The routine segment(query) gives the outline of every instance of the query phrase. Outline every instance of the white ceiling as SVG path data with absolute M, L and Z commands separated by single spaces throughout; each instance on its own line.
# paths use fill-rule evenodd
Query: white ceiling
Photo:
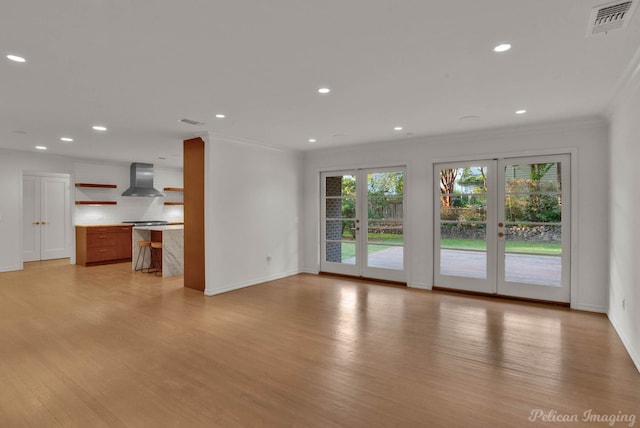
M 0 15 L 0 147 L 32 151 L 37 144 L 46 145 L 49 153 L 88 159 L 149 162 L 165 166 L 181 166 L 182 140 L 200 134 L 277 147 L 306 150 L 359 143 L 517 125 L 603 114 L 640 43 L 640 19 L 637 12 L 627 28 L 585 38 L 590 10 L 602 0 L 465 0 L 449 1 L 405 0 L 234 0 L 222 1 L 200 0 L 3 0 Z M 502 42 L 512 43 L 513 49 L 500 55 L 491 48 Z M 4 59 L 10 52 L 28 58 L 23 65 Z M 183 117 L 207 123 L 199 128 L 178 122 Z M 109 129 L 105 134 L 91 130 L 93 124 L 105 124 Z M 316 90 L 325 85 L 333 90 L 329 95 L 319 95 Z M 59 141 L 62 135 L 74 137 L 72 144 Z M 514 115 L 516 109 L 527 109 L 527 115 Z M 227 114 L 227 119 L 215 119 L 216 112 Z M 460 120 L 465 116 L 481 116 L 476 119 Z

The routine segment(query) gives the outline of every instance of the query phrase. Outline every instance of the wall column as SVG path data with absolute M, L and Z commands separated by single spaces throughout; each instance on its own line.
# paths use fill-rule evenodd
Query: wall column
M 184 183 L 184 287 L 205 291 L 205 211 L 204 207 L 205 201 L 205 144 L 201 137 L 183 141 Z

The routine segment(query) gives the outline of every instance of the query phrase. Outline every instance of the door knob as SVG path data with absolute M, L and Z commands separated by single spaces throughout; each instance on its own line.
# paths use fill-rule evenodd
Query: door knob
M 356 227 L 356 231 L 359 231 L 360 229 L 360 227 Z
M 31 224 L 35 225 L 39 225 L 42 223 L 38 222 L 34 222 Z
M 501 222 L 499 222 L 498 225 L 498 227 L 502 227 L 505 225 Z
M 498 237 L 502 238 L 503 236 L 504 238 L 504 233 L 500 232 L 498 233 Z

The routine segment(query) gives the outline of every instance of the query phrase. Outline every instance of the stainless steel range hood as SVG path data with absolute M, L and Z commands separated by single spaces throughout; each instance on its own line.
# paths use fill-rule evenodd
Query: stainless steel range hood
M 153 164 L 141 163 L 132 163 L 130 167 L 130 188 L 123 192 L 121 196 L 144 197 L 161 197 L 166 195 L 153 187 Z

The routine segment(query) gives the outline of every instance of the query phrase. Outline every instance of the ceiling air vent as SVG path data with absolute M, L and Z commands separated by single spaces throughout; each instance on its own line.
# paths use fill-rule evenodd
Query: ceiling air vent
M 622 28 L 627 25 L 631 17 L 633 11 L 638 0 L 633 0 L 629 1 L 619 1 L 598 6 L 593 9 L 590 16 L 587 32 L 587 36 Z
M 182 119 L 179 120 L 179 121 L 186 124 L 198 126 L 202 126 L 206 124 L 192 119 L 184 118 Z

